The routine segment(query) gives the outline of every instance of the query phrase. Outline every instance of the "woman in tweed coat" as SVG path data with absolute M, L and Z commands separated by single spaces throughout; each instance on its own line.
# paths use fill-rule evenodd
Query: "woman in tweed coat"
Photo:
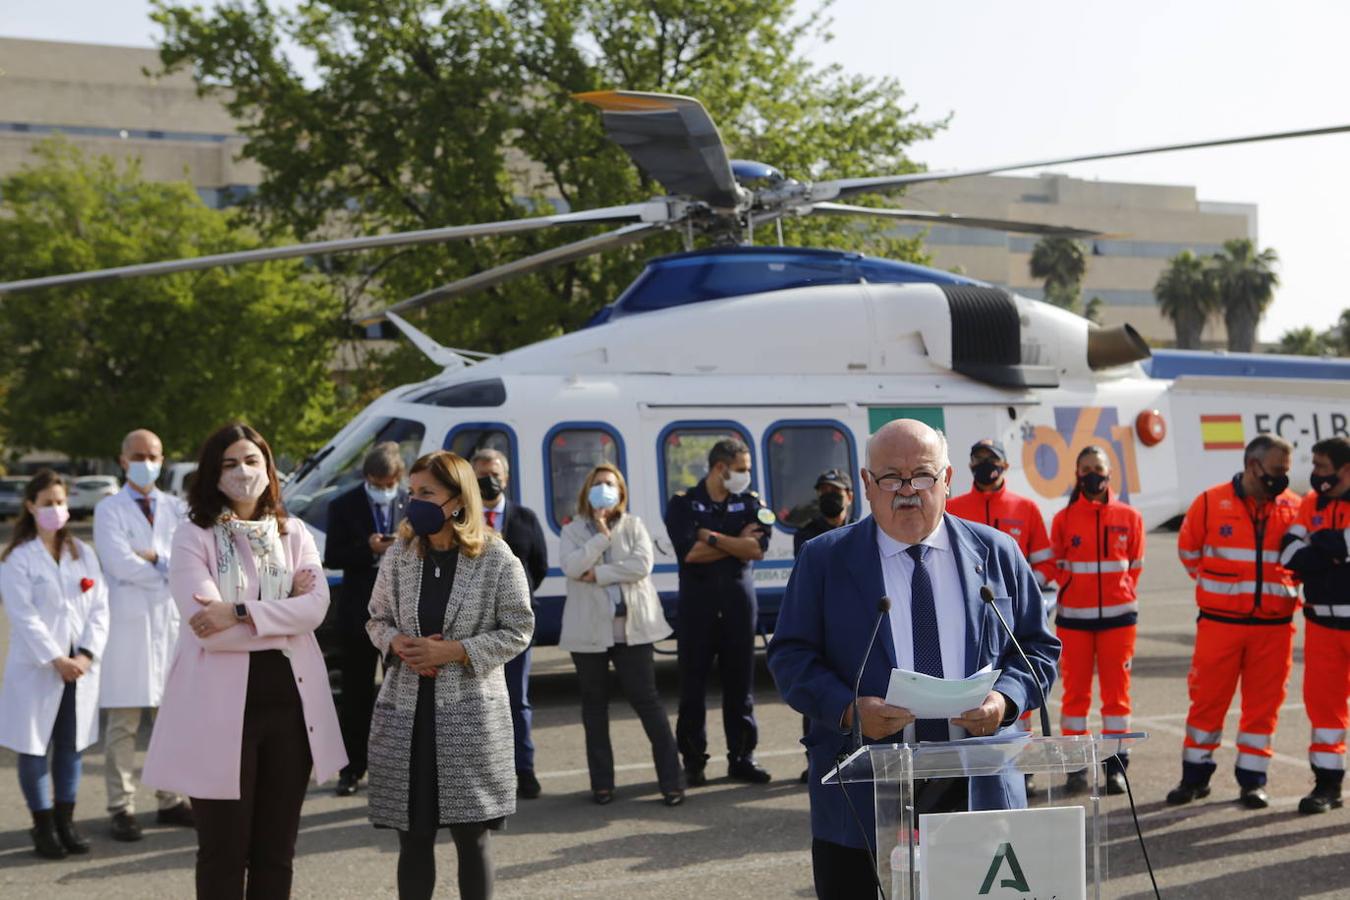
M 396 828 L 400 834 L 398 878 L 400 900 L 430 897 L 435 883 L 434 843 L 438 828 L 449 827 L 458 851 L 460 895 L 468 899 L 491 896 L 492 874 L 487 838 L 515 809 L 516 785 L 512 723 L 502 666 L 528 646 L 534 626 L 524 569 L 502 540 L 483 529 L 482 501 L 469 463 L 453 453 L 439 450 L 418 460 L 410 470 L 410 497 L 399 539 L 383 558 L 370 602 L 369 635 L 386 660 L 384 681 L 375 706 L 369 742 L 370 819 L 378 827 Z

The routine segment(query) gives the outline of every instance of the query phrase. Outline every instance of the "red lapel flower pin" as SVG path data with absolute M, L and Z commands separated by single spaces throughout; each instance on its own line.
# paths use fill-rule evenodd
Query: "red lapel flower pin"
M 87 592 L 93 588 L 96 583 L 94 579 L 86 577 L 81 579 L 80 584 L 81 592 Z

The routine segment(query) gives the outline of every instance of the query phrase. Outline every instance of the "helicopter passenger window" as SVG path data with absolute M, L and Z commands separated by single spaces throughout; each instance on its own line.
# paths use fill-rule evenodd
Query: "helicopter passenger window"
M 285 505 L 288 513 L 298 517 L 311 527 L 326 533 L 329 503 L 342 493 L 360 484 L 363 479 L 362 466 L 366 455 L 374 444 L 389 441 L 397 443 L 406 468 L 410 467 L 420 454 L 425 431 L 423 423 L 411 419 L 374 419 L 364 428 L 353 434 L 329 456 L 334 465 L 320 464 L 292 487 L 288 485 L 285 494 Z
M 847 474 L 856 483 L 853 442 L 849 433 L 842 425 L 830 422 L 794 423 L 772 426 L 766 436 L 766 456 L 768 501 L 784 528 L 795 530 L 810 522 L 818 513 L 815 483 L 822 472 L 834 467 Z
M 692 425 L 688 427 L 673 426 L 664 431 L 660 448 L 662 463 L 662 510 L 670 496 L 694 487 L 707 473 L 707 460 L 709 452 L 718 441 L 729 438 L 738 438 L 751 447 L 749 436 L 739 428 Z
M 508 459 L 511 476 L 508 480 L 506 493 L 511 501 L 516 502 L 520 501 L 516 476 L 517 460 L 514 435 L 506 426 L 488 423 L 456 426 L 448 435 L 443 447 L 467 460 L 471 460 L 476 451 L 486 448 L 497 450 Z
M 548 485 L 548 519 L 554 530 L 559 531 L 575 515 L 578 496 L 586 477 L 597 464 L 606 461 L 624 471 L 625 463 L 622 445 L 616 434 L 607 428 L 597 427 L 573 427 L 561 426 L 552 430 L 546 438 Z

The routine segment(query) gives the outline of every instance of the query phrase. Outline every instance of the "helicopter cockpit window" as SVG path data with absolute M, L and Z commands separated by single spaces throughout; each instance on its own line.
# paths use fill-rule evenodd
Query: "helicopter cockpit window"
M 420 456 L 425 430 L 423 423 L 414 420 L 381 418 L 372 420 L 365 427 L 350 435 L 320 464 L 296 483 L 287 485 L 285 504 L 288 514 L 301 518 L 307 525 L 326 533 L 329 504 L 340 494 L 360 484 L 362 480 L 362 465 L 366 455 L 374 444 L 389 441 L 397 442 L 406 469 Z
M 660 449 L 662 462 L 662 511 L 670 496 L 693 487 L 707 474 L 707 460 L 709 452 L 718 441 L 729 438 L 737 438 L 751 446 L 749 436 L 740 429 L 692 425 L 688 427 L 673 427 L 664 432 Z M 757 479 L 757 473 L 752 470 L 752 478 Z
M 649 311 L 710 300 L 809 286 L 854 283 L 859 280 L 852 260 L 830 257 L 785 254 L 709 255 L 663 261 L 648 268 L 629 288 L 615 306 L 623 312 Z
M 784 528 L 797 529 L 810 522 L 818 513 L 815 483 L 822 472 L 834 467 L 847 474 L 856 482 L 853 440 L 843 427 L 832 423 L 804 423 L 777 426 L 770 430 L 766 439 L 768 500 Z
M 512 502 L 519 502 L 518 482 L 516 477 L 517 459 L 513 433 L 504 426 L 490 424 L 458 426 L 451 431 L 444 443 L 444 447 L 467 460 L 472 460 L 476 451 L 486 448 L 496 450 L 503 454 L 509 462 L 512 476 L 508 481 L 506 494 Z
M 506 400 L 506 392 L 503 382 L 499 379 L 488 379 L 457 384 L 436 389 L 415 398 L 413 402 L 444 407 L 494 407 L 503 405 Z
M 547 465 L 549 476 L 549 521 L 556 532 L 575 515 L 578 494 L 587 476 L 596 465 L 606 461 L 624 470 L 622 447 L 616 435 L 608 429 L 596 428 L 565 428 L 552 431 L 547 441 Z

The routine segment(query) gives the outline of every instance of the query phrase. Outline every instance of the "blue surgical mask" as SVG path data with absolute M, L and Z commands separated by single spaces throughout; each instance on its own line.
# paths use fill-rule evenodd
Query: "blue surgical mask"
M 607 510 L 615 507 L 619 504 L 620 495 L 617 486 L 603 483 L 596 483 L 589 489 L 588 500 L 591 507 L 597 510 Z
M 129 463 L 126 474 L 127 480 L 137 487 L 144 489 L 148 489 L 154 486 L 161 472 L 161 463 L 157 461 L 136 460 Z
M 399 489 L 397 485 L 387 488 L 380 488 L 366 481 L 365 488 L 366 492 L 371 501 L 377 504 L 386 505 L 390 503 L 397 497 Z
M 407 521 L 415 533 L 422 536 L 428 536 L 438 533 L 444 528 L 447 518 L 444 513 L 443 504 L 437 504 L 429 501 L 418 499 L 412 499 L 407 505 L 405 515 Z

